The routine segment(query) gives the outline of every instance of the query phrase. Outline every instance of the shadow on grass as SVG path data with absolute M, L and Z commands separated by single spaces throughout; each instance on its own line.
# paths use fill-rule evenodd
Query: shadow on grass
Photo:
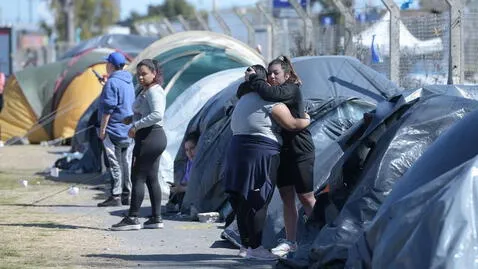
M 59 229 L 66 229 L 70 230 L 79 229 L 100 230 L 104 231 L 107 229 L 102 229 L 95 227 L 72 225 L 62 224 L 50 222 L 45 222 L 41 223 L 12 223 L 4 224 L 0 223 L 0 227 L 19 227 L 34 228 L 38 228 Z
M 42 205 L 36 204 L 26 204 L 18 203 L 16 204 L 8 204 L 0 205 L 1 206 L 10 206 L 29 207 L 37 207 L 50 208 L 58 207 L 73 208 L 77 207 L 78 208 L 95 208 L 98 206 L 94 205 L 83 205 L 65 204 L 60 204 L 52 205 L 46 204 Z
M 96 173 L 76 174 L 63 171 L 60 171 L 58 177 L 52 177 L 49 172 L 43 172 L 38 172 L 34 175 L 42 176 L 47 180 L 58 182 L 68 183 L 73 184 L 79 184 L 96 185 L 105 183 L 109 181 L 109 173 Z

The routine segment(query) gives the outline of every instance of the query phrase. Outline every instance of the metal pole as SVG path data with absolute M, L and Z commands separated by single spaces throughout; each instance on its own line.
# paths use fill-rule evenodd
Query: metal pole
M 210 29 L 207 22 L 204 19 L 195 9 L 194 13 L 197 20 L 201 26 L 203 30 L 208 31 L 210 31 Z
M 190 27 L 188 22 L 184 19 L 184 18 L 181 14 L 177 16 L 178 19 L 182 26 L 185 31 L 190 31 Z
M 449 58 L 448 79 L 447 84 L 459 84 L 463 82 L 464 76 L 463 68 L 462 63 L 463 56 L 462 33 L 462 23 L 463 5 L 461 0 L 446 0 L 446 1 L 450 8 L 450 14 L 449 39 Z
M 332 0 L 333 3 L 344 17 L 345 21 L 345 27 L 344 25 L 345 30 L 344 45 L 344 54 L 346 55 L 355 57 L 356 55 L 356 50 L 355 45 L 353 42 L 354 25 L 355 23 L 353 14 L 351 9 L 346 7 L 345 6 L 341 1 L 342 0 Z
M 175 29 L 172 26 L 168 18 L 163 18 L 162 21 L 169 33 L 172 34 L 176 33 Z
M 75 42 L 75 31 L 74 4 L 73 0 L 61 0 L 60 2 L 62 6 L 62 9 L 65 14 L 66 20 L 66 31 L 65 35 L 68 46 L 72 46 Z
M 240 9 L 236 7 L 235 6 L 234 11 L 246 27 L 247 28 L 248 36 L 248 42 L 251 47 L 255 47 L 255 29 L 245 16 L 245 12 L 244 9 Z
M 224 33 L 225 34 L 231 36 L 231 30 L 225 21 L 215 9 L 213 9 L 212 13 L 216 20 L 219 24 Z
M 278 32 L 279 27 L 276 23 L 274 19 L 271 15 L 270 13 L 266 12 L 266 11 L 263 5 L 257 2 L 256 6 L 261 13 L 262 13 L 269 24 L 271 30 L 271 34 L 269 42 L 269 50 L 268 60 L 270 60 L 277 55 L 275 38 L 276 40 L 276 35 Z
M 390 12 L 390 34 L 389 38 L 390 60 L 390 80 L 394 82 L 398 85 L 400 84 L 400 10 L 393 0 L 382 0 L 382 2 Z
M 291 5 L 292 5 L 296 12 L 303 21 L 304 23 L 304 42 L 305 46 L 304 47 L 305 51 L 313 53 L 311 54 L 316 54 L 315 48 L 313 40 L 313 24 L 312 20 L 304 10 L 298 2 L 297 0 L 288 0 Z

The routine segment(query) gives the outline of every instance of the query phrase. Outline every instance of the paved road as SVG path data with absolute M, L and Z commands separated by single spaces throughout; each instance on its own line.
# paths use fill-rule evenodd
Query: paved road
M 230 243 L 221 239 L 220 235 L 224 223 L 205 223 L 193 222 L 174 217 L 164 217 L 165 229 L 114 232 L 107 229 L 112 225 L 120 221 L 123 214 L 127 213 L 128 207 L 100 208 L 94 207 L 99 200 L 92 199 L 88 200 L 82 199 L 78 207 L 56 208 L 60 211 L 85 214 L 91 216 L 96 216 L 103 219 L 104 226 L 92 228 L 104 230 L 104 236 L 115 236 L 121 243 L 114 249 L 105 249 L 104 253 L 98 254 L 93 254 L 89 256 L 111 259 L 119 259 L 126 262 L 131 267 L 164 268 L 258 268 L 275 268 L 275 262 L 252 261 L 237 257 L 238 249 L 234 248 Z M 81 188 L 80 193 L 83 197 L 101 197 L 103 192 L 92 186 Z M 140 215 L 146 216 L 151 214 L 149 200 L 147 196 Z
M 223 223 L 208 224 L 188 221 L 172 218 L 165 218 L 165 229 L 116 232 L 108 229 L 113 224 L 119 222 L 123 214 L 127 213 L 128 207 L 99 208 L 95 205 L 104 199 L 104 180 L 96 174 L 84 175 L 74 175 L 61 172 L 59 178 L 51 178 L 51 180 L 67 183 L 66 190 L 70 184 L 80 186 L 80 192 L 69 204 L 55 203 L 55 196 L 63 195 L 66 191 L 46 193 L 43 198 L 34 203 L 39 206 L 48 204 L 48 209 L 61 213 L 71 214 L 77 218 L 83 216 L 88 217 L 83 220 L 79 219 L 77 228 L 93 229 L 100 232 L 104 237 L 114 237 L 120 242 L 116 247 L 107 246 L 99 253 L 91 253 L 86 256 L 91 258 L 92 263 L 88 263 L 88 267 L 105 268 L 136 268 L 140 267 L 153 268 L 173 268 L 177 269 L 186 268 L 275 268 L 275 262 L 253 261 L 240 258 L 236 255 L 239 251 L 229 243 L 220 238 Z M 56 159 L 69 149 L 68 147 L 17 146 L 15 147 L 4 147 L 0 152 L 0 170 L 16 169 L 42 171 L 53 164 Z M 142 216 L 150 215 L 151 209 L 147 194 L 142 210 Z M 98 218 L 100 224 L 84 225 L 85 220 L 91 217 Z M 116 261 L 119 266 L 111 267 L 111 261 Z M 101 263 L 107 259 L 110 263 Z

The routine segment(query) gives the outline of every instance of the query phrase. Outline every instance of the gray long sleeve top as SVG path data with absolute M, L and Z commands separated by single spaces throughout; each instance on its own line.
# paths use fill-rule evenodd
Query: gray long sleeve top
M 133 118 L 134 122 L 134 126 L 137 130 L 155 125 L 162 126 L 164 125 L 164 115 L 166 103 L 166 94 L 163 88 L 156 84 L 147 90 L 142 92 L 137 96 L 135 101 L 133 105 L 133 110 L 134 114 Z

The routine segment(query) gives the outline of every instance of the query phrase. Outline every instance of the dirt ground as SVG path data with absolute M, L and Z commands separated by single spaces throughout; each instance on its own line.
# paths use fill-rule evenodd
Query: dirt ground
M 51 180 L 44 171 L 53 164 L 56 159 L 62 156 L 59 154 L 69 148 L 48 148 L 36 146 L 12 146 L 0 148 L 0 205 L 1 209 L 0 228 L 0 261 L 0 268 L 44 268 L 48 267 L 69 268 L 77 268 L 94 266 L 103 267 L 122 266 L 121 261 L 109 259 L 90 258 L 86 255 L 93 253 L 102 253 L 107 249 L 117 246 L 119 242 L 117 238 L 107 235 L 99 229 L 87 228 L 101 225 L 101 220 L 80 211 L 68 214 L 57 212 L 56 207 L 65 207 L 79 205 L 93 199 L 90 195 L 83 195 L 73 196 L 67 193 L 71 183 Z M 98 175 L 75 176 L 76 181 L 81 182 Z M 27 188 L 22 185 L 23 179 L 28 181 Z M 80 185 L 82 189 L 88 188 Z
M 74 175 L 61 173 L 59 178 L 51 178 L 46 171 L 62 153 L 68 151 L 67 147 L 10 146 L 0 148 L 0 268 L 136 268 L 140 267 L 157 268 L 251 268 L 273 268 L 275 263 L 243 260 L 237 257 L 237 250 L 219 237 L 223 223 L 208 224 L 171 219 L 165 219 L 165 228 L 160 230 L 146 230 L 122 232 L 109 231 L 109 227 L 121 219 L 121 215 L 127 213 L 127 207 L 99 208 L 95 204 L 105 198 L 103 188 L 105 183 L 99 174 Z M 71 186 L 79 187 L 79 195 L 71 195 L 68 191 Z M 146 198 L 142 214 L 146 215 L 150 212 L 149 204 Z M 24 180 L 28 181 L 27 188 L 22 184 Z

